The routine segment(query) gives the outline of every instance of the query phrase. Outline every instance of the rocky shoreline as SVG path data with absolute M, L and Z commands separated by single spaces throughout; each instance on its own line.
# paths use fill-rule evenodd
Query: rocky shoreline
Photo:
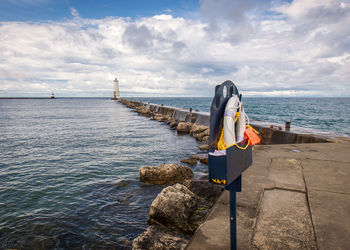
M 184 249 L 190 241 L 191 237 L 200 225 L 204 222 L 216 201 L 222 192 L 224 188 L 209 183 L 206 179 L 204 180 L 193 180 L 193 171 L 188 167 L 183 165 L 171 164 L 166 164 L 158 166 L 144 166 L 139 169 L 140 175 L 140 181 L 155 185 L 162 184 L 168 185 L 157 196 L 151 205 L 148 217 L 148 221 L 149 226 L 143 233 L 133 240 L 132 249 Z M 209 136 L 209 127 L 202 124 L 197 124 L 191 115 L 187 115 L 187 121 L 181 121 L 173 116 L 172 110 L 166 111 L 161 114 L 137 102 L 120 99 L 119 101 L 139 114 L 160 122 L 166 123 L 171 129 L 176 130 L 178 134 L 188 134 L 194 137 L 199 143 L 199 148 L 206 154 L 193 155 L 192 158 L 182 160 L 181 162 L 190 165 L 195 165 L 199 161 L 208 165 L 207 155 Z

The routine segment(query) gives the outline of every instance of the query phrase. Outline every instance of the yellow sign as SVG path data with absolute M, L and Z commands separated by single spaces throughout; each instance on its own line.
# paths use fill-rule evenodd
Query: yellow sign
M 226 180 L 215 179 L 211 178 L 211 180 L 215 183 L 219 184 L 223 184 L 226 185 Z

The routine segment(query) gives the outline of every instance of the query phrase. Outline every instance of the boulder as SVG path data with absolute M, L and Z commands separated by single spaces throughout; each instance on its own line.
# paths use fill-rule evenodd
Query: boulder
M 190 133 L 192 135 L 199 134 L 205 131 L 205 130 L 209 130 L 209 128 L 208 127 L 203 125 L 193 124 L 191 128 Z
M 171 121 L 169 125 L 170 127 L 170 129 L 176 129 L 178 124 L 178 123 L 175 119 Z
M 204 159 L 204 158 L 208 158 L 208 154 L 203 154 L 205 153 L 201 154 L 196 154 L 192 155 L 192 159 L 193 158 L 197 160 Z
M 202 132 L 197 134 L 193 134 L 193 136 L 197 139 L 195 140 L 201 141 L 205 141 L 209 139 L 209 129 L 207 129 L 203 131 Z
M 152 116 L 152 111 L 150 109 L 143 106 L 139 106 L 141 107 L 137 107 L 135 110 L 135 112 L 139 113 L 140 114 L 148 117 Z
M 192 165 L 196 165 L 197 164 L 197 160 L 193 158 L 189 158 L 187 159 L 181 160 L 182 163 L 186 163 Z
M 163 184 L 181 182 L 185 180 L 188 180 L 193 178 L 193 173 L 191 169 L 187 167 L 182 165 L 172 164 L 166 164 L 155 167 L 149 166 L 144 166 L 139 169 L 140 176 L 140 180 L 147 183 L 154 184 Z
M 224 187 L 222 186 L 216 185 L 208 182 L 208 176 L 204 176 L 207 177 L 203 180 L 201 180 L 185 181 L 184 185 L 191 191 L 195 194 L 203 198 L 208 202 L 212 204 L 214 204 L 224 189 Z
M 204 164 L 208 165 L 208 158 L 204 158 L 200 159 L 200 162 Z
M 209 145 L 205 144 L 199 146 L 200 150 L 207 151 L 209 150 Z
M 203 142 L 208 142 L 209 140 L 209 136 L 205 136 L 201 137 L 197 140 Z
M 182 133 L 189 133 L 191 129 L 192 125 L 192 123 L 186 122 L 179 122 L 177 126 L 177 132 Z
M 196 154 L 192 155 L 192 157 L 193 158 L 200 161 L 200 162 L 208 165 L 208 154 Z
M 193 234 L 201 223 L 203 223 L 212 205 L 204 199 L 196 195 L 183 185 L 181 184 L 174 184 L 176 185 L 165 187 L 152 203 L 150 209 L 148 223 L 151 225 L 155 224 L 164 226 L 170 229 L 187 234 Z
M 132 249 L 135 250 L 161 249 L 169 249 L 180 250 L 185 249 L 190 240 L 190 237 L 177 232 L 173 232 L 161 226 L 156 225 L 152 225 L 146 229 L 143 233 L 133 240 Z
M 167 120 L 167 117 L 157 113 L 154 113 L 152 119 L 158 121 L 159 122 L 163 122 Z

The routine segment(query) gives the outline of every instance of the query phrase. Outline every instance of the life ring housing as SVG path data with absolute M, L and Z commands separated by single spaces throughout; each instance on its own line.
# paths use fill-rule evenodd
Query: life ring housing
M 215 95 L 212 102 L 211 106 L 210 127 L 209 145 L 212 145 L 216 138 L 219 133 L 220 136 L 221 130 L 219 132 L 221 120 L 224 115 L 224 113 L 227 101 L 234 95 L 239 96 L 239 93 L 237 88 L 234 84 L 233 82 L 228 80 L 224 82 L 220 85 L 215 86 Z M 212 151 L 215 148 L 211 148 Z

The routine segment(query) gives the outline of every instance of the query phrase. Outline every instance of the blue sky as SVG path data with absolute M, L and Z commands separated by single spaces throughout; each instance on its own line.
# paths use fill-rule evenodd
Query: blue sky
M 56 96 L 110 96 L 113 88 L 113 79 L 118 76 L 122 96 L 212 96 L 215 85 L 229 79 L 235 82 L 242 93 L 248 96 L 350 96 L 350 31 L 345 24 L 350 23 L 350 0 L 295 0 L 291 1 L 275 0 L 271 1 L 245 0 L 165 0 L 161 1 L 63 0 L 1 0 L 0 5 L 0 96 L 46 96 L 55 91 Z
M 128 17 L 136 18 L 156 15 L 166 13 L 171 10 L 172 16 L 183 16 L 199 10 L 199 0 L 153 0 L 149 1 L 143 0 L 63 0 L 2 0 L 0 3 L 0 21 L 59 21 L 66 20 L 71 18 L 71 8 L 78 10 L 81 17 L 90 19 L 102 19 L 109 16 Z

